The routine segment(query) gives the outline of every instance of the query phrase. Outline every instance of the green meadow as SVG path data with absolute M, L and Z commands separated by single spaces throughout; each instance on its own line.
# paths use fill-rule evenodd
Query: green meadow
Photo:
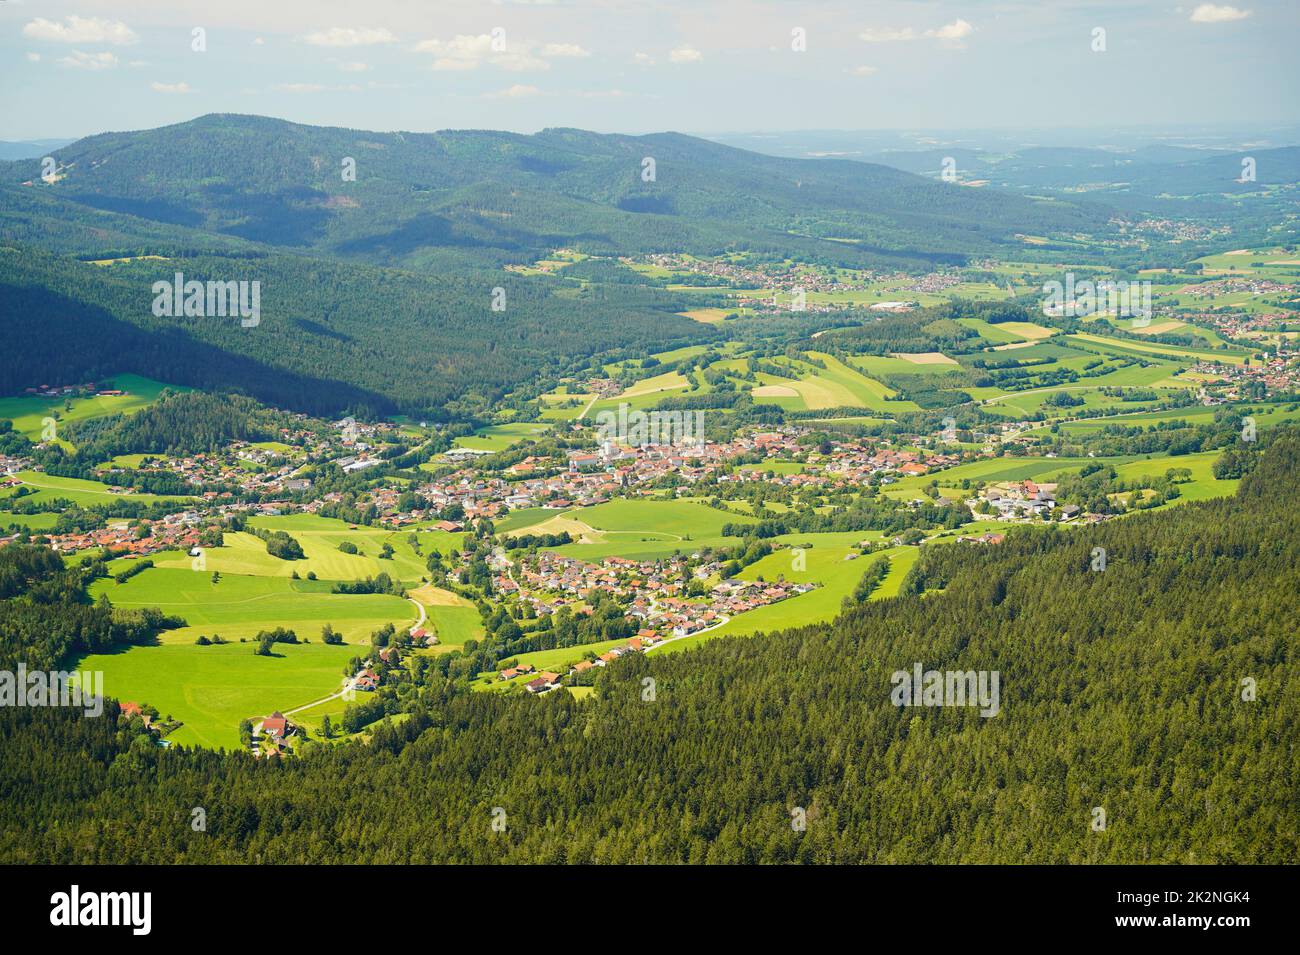
M 628 641 L 619 639 L 576 646 L 529 652 L 507 658 L 517 665 L 531 664 L 538 672 L 548 671 L 563 674 L 573 665 L 593 654 L 597 656 Z M 496 672 L 482 674 L 473 684 L 474 689 L 500 691 L 521 686 L 535 678 L 536 674 L 526 674 L 504 681 L 498 680 Z
M 535 439 L 553 426 L 551 421 L 539 421 L 537 422 L 519 422 L 495 425 L 481 429 L 474 434 L 457 438 L 453 444 L 457 447 L 495 452 L 503 450 L 524 439 Z
M 1117 476 L 1129 481 L 1137 481 L 1144 477 L 1161 477 L 1170 468 L 1185 468 L 1191 470 L 1191 482 L 1179 485 L 1180 497 L 1164 506 L 1219 497 L 1226 497 L 1235 494 L 1240 480 L 1221 480 L 1214 477 L 1212 471 L 1213 463 L 1220 456 L 1218 451 L 1181 455 L 1160 455 L 1116 466 Z
M 118 499 L 128 499 L 143 504 L 150 504 L 161 501 L 183 502 L 191 498 L 171 497 L 140 493 L 123 493 L 121 489 L 95 481 L 50 475 L 33 471 L 19 471 L 14 474 L 25 486 L 35 489 L 35 493 L 23 497 L 23 502 L 38 503 L 63 498 L 79 505 L 106 504 Z M 12 490 L 5 496 L 13 496 Z
M 277 709 L 282 711 L 317 700 L 341 689 L 343 668 L 360 651 L 355 645 L 331 646 L 314 641 L 310 644 L 290 645 L 278 644 L 272 657 L 255 656 L 252 643 L 205 646 L 182 644 L 131 647 L 112 653 L 87 655 L 77 662 L 76 668 L 103 671 L 105 694 L 120 700 L 152 704 L 164 718 L 170 715 L 185 724 L 168 737 L 176 745 L 239 748 L 239 721 L 262 717 Z
M 156 402 L 164 387 L 177 391 L 189 391 L 186 387 L 172 386 L 133 374 L 122 374 L 108 380 L 109 390 L 120 390 L 127 393 L 120 396 L 73 398 L 34 396 L 17 396 L 0 398 L 0 420 L 11 420 L 15 429 L 34 441 L 41 441 L 45 417 L 57 416 L 56 434 L 58 427 L 108 415 L 134 413 Z M 64 408 L 70 402 L 71 408 Z
M 1111 461 L 1126 462 L 1132 458 L 1053 458 L 1009 456 L 983 459 L 953 467 L 934 474 L 903 478 L 896 482 L 882 487 L 882 494 L 890 498 L 906 500 L 921 496 L 921 490 L 935 480 L 941 488 L 958 488 L 963 480 L 969 480 L 973 485 L 979 482 L 1015 481 L 1028 479 L 1049 481 L 1058 475 L 1078 470 L 1087 464 Z
M 399 597 L 379 594 L 347 595 L 330 593 L 331 582 L 224 574 L 213 584 L 211 572 L 153 567 L 119 584 L 111 577 L 95 581 L 89 590 L 93 600 L 105 595 L 115 608 L 157 607 L 188 622 L 184 628 L 164 632 L 159 639 L 165 644 L 192 644 L 198 636 L 218 634 L 230 640 L 254 636 L 259 630 L 283 627 L 294 630 L 301 638 L 318 640 L 321 628 L 328 622 L 351 643 L 369 644 L 369 634 L 389 622 L 401 628 L 413 625 L 418 615 L 411 603 Z M 126 565 L 119 560 L 113 569 Z
M 1071 340 L 1093 346 L 1102 346 L 1104 350 L 1117 354 L 1130 354 L 1142 357 L 1156 356 L 1192 364 L 1198 361 L 1216 361 L 1226 364 L 1242 364 L 1251 355 L 1250 351 L 1235 347 L 1228 349 L 1194 349 L 1151 342 L 1140 342 L 1116 339 L 1101 335 L 1080 332 L 1065 337 Z
M 649 560 L 668 556 L 678 551 L 689 553 L 703 546 L 735 546 L 741 539 L 721 536 L 723 525 L 730 523 L 751 523 L 755 519 L 747 515 L 719 511 L 705 505 L 685 500 L 617 499 L 604 504 L 555 513 L 588 526 L 592 533 L 584 533 L 584 541 L 553 548 L 556 553 L 593 562 L 612 556 Z
M 484 629 L 478 609 L 472 602 L 454 593 L 431 584 L 408 592 L 408 596 L 425 608 L 427 619 L 424 628 L 435 633 L 440 643 L 426 652 L 435 653 L 444 652 L 448 649 L 462 647 L 467 640 L 483 637 Z
M 301 560 L 283 560 L 267 553 L 265 542 L 249 532 L 225 533 L 223 547 L 206 549 L 203 556 L 207 570 L 225 573 L 287 578 L 296 573 L 304 579 L 312 571 L 322 580 L 355 580 L 384 573 L 407 584 L 417 584 L 428 574 L 424 557 L 417 553 L 407 539 L 415 533 L 424 556 L 434 549 L 444 554 L 463 542 L 463 534 L 408 528 L 393 530 L 358 525 L 354 527 L 335 519 L 302 514 L 252 518 L 250 525 L 266 530 L 284 530 L 300 543 L 306 558 Z M 190 568 L 192 559 L 186 554 L 174 552 L 154 556 L 154 561 L 159 567 Z M 347 554 L 338 549 L 345 540 L 358 548 L 358 554 Z M 392 547 L 393 557 L 386 559 L 379 556 L 384 543 Z

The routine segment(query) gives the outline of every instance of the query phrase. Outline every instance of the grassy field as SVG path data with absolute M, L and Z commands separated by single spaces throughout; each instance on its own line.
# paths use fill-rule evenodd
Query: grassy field
M 808 352 L 810 356 L 823 362 L 826 367 L 820 370 L 819 377 L 840 386 L 852 397 L 852 401 L 843 403 L 866 408 L 878 412 L 918 410 L 918 406 L 910 401 L 896 400 L 895 393 L 880 382 L 845 364 L 832 355 L 818 352 Z M 908 362 L 912 368 L 926 367 Z
M 53 528 L 58 519 L 59 515 L 53 513 L 19 514 L 0 510 L 0 528 L 6 528 L 13 524 L 31 531 L 47 531 Z
M 874 378 L 826 353 L 812 351 L 806 354 L 822 363 L 825 368 L 805 361 L 782 358 L 772 362 L 786 369 L 788 377 L 779 377 L 763 372 L 757 374 L 759 384 L 752 392 L 756 401 L 777 405 L 788 410 L 815 410 L 838 407 L 856 407 L 878 412 L 918 410 L 911 401 L 895 400 L 895 393 Z M 923 373 L 924 366 L 898 359 L 882 359 L 896 362 L 915 373 Z M 725 370 L 728 364 L 719 362 L 714 368 Z
M 169 387 L 177 391 L 189 391 L 185 387 L 171 386 L 136 375 L 126 374 L 111 378 L 109 390 L 126 391 L 126 395 L 70 399 L 72 409 L 64 410 L 68 399 L 37 396 L 20 396 L 0 398 L 0 419 L 10 419 L 15 429 L 34 441 L 42 440 L 43 418 L 58 413 L 58 427 L 112 414 L 129 414 L 140 410 L 155 402 L 164 388 Z
M 964 478 L 972 483 L 1009 481 L 1026 479 L 1047 480 L 1064 473 L 1077 470 L 1086 464 L 1112 460 L 1124 462 L 1132 459 L 1009 457 L 983 459 L 954 467 L 931 475 L 903 478 L 882 488 L 882 495 L 903 501 L 921 496 L 921 489 L 936 480 L 941 488 L 959 487 Z
M 1188 468 L 1192 474 L 1192 481 L 1179 486 L 1181 496 L 1166 506 L 1218 497 L 1226 497 L 1235 494 L 1240 481 L 1236 480 L 1220 480 L 1213 476 L 1212 467 L 1221 452 L 1215 451 L 1175 456 L 1161 455 L 1116 466 L 1116 472 L 1120 478 L 1133 482 L 1144 477 L 1161 477 L 1169 468 Z
M 432 629 L 439 639 L 439 645 L 430 652 L 445 652 L 449 649 L 462 647 L 467 640 L 482 638 L 484 630 L 477 607 L 472 602 L 449 591 L 429 585 L 408 592 L 410 597 L 424 606 L 428 620 L 424 629 Z
M 171 737 L 178 744 L 235 747 L 239 720 L 308 703 L 338 689 L 344 662 L 369 650 L 371 632 L 389 623 L 400 629 L 413 625 L 419 613 L 409 601 L 390 595 L 331 595 L 329 582 L 224 574 L 213 584 L 210 569 L 198 572 L 188 569 L 150 568 L 120 584 L 109 578 L 93 582 L 91 598 L 106 596 L 116 608 L 156 607 L 187 622 L 187 626 L 161 634 L 159 645 L 134 647 L 86 658 L 80 665 L 105 671 L 105 691 L 120 699 L 149 703 L 186 724 Z M 293 630 L 304 644 L 277 645 L 271 658 L 254 655 L 251 640 L 258 631 L 279 627 Z M 430 620 L 438 631 L 464 643 L 463 606 L 428 607 Z M 320 630 L 327 622 L 343 635 L 345 644 L 329 646 L 320 641 Z M 231 643 L 199 647 L 194 641 L 200 635 L 219 635 Z
M 1200 361 L 1216 361 L 1226 364 L 1243 364 L 1250 353 L 1237 347 L 1230 350 L 1206 349 L 1194 349 L 1151 342 L 1141 342 L 1116 339 L 1101 335 L 1080 332 L 1065 337 L 1072 340 L 1103 347 L 1116 354 L 1154 355 L 1190 364 Z
M 318 639 L 323 624 L 330 623 L 350 642 L 369 644 L 369 634 L 389 622 L 398 627 L 411 627 L 419 614 L 409 602 L 393 595 L 331 595 L 329 582 L 224 574 L 215 585 L 210 572 L 154 567 L 139 573 L 120 585 L 112 578 L 96 580 L 89 589 L 93 600 L 105 594 L 115 608 L 159 607 L 166 613 L 184 618 L 189 626 L 161 634 L 163 644 L 192 644 L 199 634 L 210 636 L 215 633 L 232 640 L 255 635 L 259 630 L 282 627 L 294 630 L 300 638 Z
M 151 647 L 132 647 L 113 653 L 88 655 L 79 661 L 76 668 L 103 671 L 105 694 L 117 699 L 152 704 L 164 717 L 171 715 L 185 724 L 169 737 L 176 745 L 239 748 L 238 726 L 241 719 L 262 717 L 277 709 L 282 711 L 327 696 L 341 687 L 343 666 L 359 651 L 354 645 L 330 646 L 315 642 L 303 645 L 277 645 L 274 657 L 255 656 L 251 643 L 206 646 L 174 644 Z
M 304 560 L 286 561 L 268 554 L 264 541 L 249 533 L 225 533 L 223 547 L 206 549 L 204 556 L 207 570 L 225 573 L 290 578 L 295 572 L 303 579 L 312 571 L 322 580 L 356 580 L 383 572 L 407 584 L 418 584 L 427 573 L 424 557 L 417 554 L 407 538 L 416 533 L 423 555 L 435 549 L 444 554 L 461 543 L 464 535 L 437 531 L 400 529 L 396 531 L 359 525 L 354 528 L 339 520 L 311 515 L 296 514 L 277 517 L 261 517 L 250 520 L 250 525 L 267 530 L 283 530 L 299 541 L 305 556 Z M 153 560 L 160 567 L 191 568 L 191 559 L 187 554 L 175 553 L 156 555 Z M 353 543 L 360 551 L 354 555 L 344 553 L 337 548 L 344 540 Z M 384 560 L 378 556 L 385 542 L 393 548 L 393 558 Z
M 703 546 L 735 546 L 740 538 L 722 537 L 721 530 L 726 523 L 751 523 L 753 518 L 743 514 L 725 513 L 698 503 L 683 500 L 619 499 L 600 505 L 560 512 L 558 516 L 570 522 L 567 526 L 571 534 L 582 533 L 581 542 L 553 548 L 556 553 L 593 562 L 613 555 L 633 559 L 652 559 L 670 555 L 678 551 L 689 553 Z M 560 530 L 554 516 L 549 523 L 533 525 L 537 529 Z
M 495 522 L 495 527 L 498 533 L 519 533 L 530 527 L 536 526 L 556 515 L 556 510 L 540 507 L 531 507 L 511 511 L 503 518 Z
M 170 501 L 183 502 L 191 498 L 169 497 L 139 493 L 124 494 L 121 489 L 95 481 L 50 475 L 33 471 L 19 471 L 13 475 L 37 493 L 23 497 L 24 502 L 38 503 L 63 498 L 80 505 L 103 504 L 126 498 L 144 504 L 150 504 L 160 501 Z
M 537 437 L 551 427 L 552 423 L 548 421 L 539 422 L 521 422 L 496 425 L 481 429 L 473 435 L 458 437 L 453 444 L 458 447 L 496 452 L 503 450 L 520 440 Z
M 884 375 L 929 375 L 949 373 L 959 369 L 957 363 L 935 362 L 922 363 L 895 356 L 884 356 L 865 355 L 849 357 L 848 361 L 853 367 L 868 376 L 878 377 Z

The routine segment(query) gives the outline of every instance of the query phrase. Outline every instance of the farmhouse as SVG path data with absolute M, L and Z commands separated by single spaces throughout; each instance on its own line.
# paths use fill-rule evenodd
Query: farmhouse
M 276 711 L 263 720 L 261 726 L 261 735 L 269 737 L 274 740 L 286 738 L 294 732 L 295 726 L 280 711 Z
M 547 691 L 555 686 L 559 678 L 557 674 L 548 672 L 543 672 L 536 678 L 528 682 L 525 686 L 526 690 L 531 693 L 539 693 Z

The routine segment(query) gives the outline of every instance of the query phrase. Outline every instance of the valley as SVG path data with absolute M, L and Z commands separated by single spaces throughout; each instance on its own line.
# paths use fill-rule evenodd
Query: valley
M 928 150 L 812 158 L 669 132 L 637 136 L 579 130 L 380 132 L 213 112 L 170 126 L 89 136 L 57 148 L 51 176 L 31 157 L 0 163 L 0 670 L 65 671 L 102 688 L 108 720 L 50 708 L 5 707 L 0 771 L 35 809 L 0 817 L 0 854 L 9 862 L 85 857 L 93 820 L 106 819 L 105 858 L 123 862 L 1189 862 L 1294 861 L 1295 816 L 1278 779 L 1294 773 L 1295 508 L 1300 443 L 1300 240 L 1291 146 L 1272 149 L 1262 182 L 1217 183 L 1238 154 L 961 150 L 957 180 L 936 173 Z M 937 665 L 1000 676 L 1005 696 L 984 708 L 901 709 L 888 685 Z M 180 818 L 201 800 L 214 808 L 210 839 L 176 826 L 154 839 L 123 806 Z M 1094 840 L 1084 817 L 1104 801 L 1129 839 Z M 1236 693 L 1247 677 L 1266 689 L 1257 711 Z
M 676 654 L 712 640 L 832 621 L 857 599 L 884 600 L 903 593 L 920 552 L 937 546 L 982 547 L 1053 525 L 1069 530 L 1235 493 L 1239 469 L 1223 458 L 1300 415 L 1287 308 L 1251 313 L 1251 332 L 1216 319 L 1239 302 L 1209 280 L 1210 307 L 1189 307 L 1172 282 L 1154 289 L 1156 323 L 1138 324 L 1100 312 L 1075 319 L 1030 310 L 1031 290 L 991 284 L 980 295 L 959 269 L 903 280 L 893 274 L 693 256 L 607 259 L 558 251 L 538 269 L 560 276 L 573 264 L 609 263 L 669 289 L 727 303 L 703 330 L 723 338 L 600 362 L 579 373 L 532 381 L 467 427 L 402 417 L 334 420 L 248 404 L 224 437 L 188 452 L 178 446 L 205 415 L 190 390 L 123 373 L 95 384 L 44 385 L 0 404 L 11 417 L 0 519 L 15 542 L 51 545 L 70 566 L 97 567 L 87 596 L 122 612 L 153 608 L 174 622 L 143 645 L 80 656 L 78 666 L 103 670 L 111 694 L 156 710 L 168 744 L 247 748 L 253 727 L 274 711 L 295 711 L 294 744 L 312 746 L 365 735 L 372 720 L 402 716 L 403 687 L 433 671 L 479 692 L 589 692 L 595 672 L 628 652 Z M 1277 251 L 1240 256 L 1242 280 L 1300 279 Z M 310 706 L 351 686 L 358 673 L 374 675 L 374 706 L 353 694 Z M 172 437 L 143 422 L 166 411 L 183 429 Z M 1002 263 L 999 273 L 1040 277 L 1031 264 Z M 717 288 L 682 283 L 696 275 L 720 276 Z M 1184 270 L 1189 279 L 1223 260 L 1211 257 Z M 291 634 L 262 654 L 268 634 Z M 284 740 L 258 754 L 294 751 Z

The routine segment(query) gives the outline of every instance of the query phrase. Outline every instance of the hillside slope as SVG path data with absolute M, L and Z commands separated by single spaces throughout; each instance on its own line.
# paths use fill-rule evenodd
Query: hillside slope
M 92 136 L 57 150 L 58 180 L 44 184 L 36 160 L 0 166 L 0 209 L 20 200 L 4 195 L 11 188 L 47 191 L 83 208 L 122 212 L 147 220 L 384 264 L 420 265 L 447 249 L 470 249 L 486 261 L 523 261 L 562 245 L 593 252 L 719 251 L 739 245 L 845 260 L 954 260 L 1013 242 L 1013 234 L 1102 229 L 1104 214 L 1062 202 L 1043 202 L 991 191 L 962 189 L 882 166 L 838 160 L 781 159 L 673 133 L 631 137 L 552 128 L 531 136 L 489 131 L 445 131 L 433 134 L 383 133 L 306 126 L 263 117 L 216 114 L 160 129 Z M 355 160 L 355 182 L 343 178 L 346 159 Z M 653 182 L 643 175 L 646 158 L 654 160 Z
M 563 690 L 540 698 L 455 691 L 434 672 L 409 694 L 405 722 L 375 729 L 373 743 L 315 748 L 296 760 L 260 765 L 247 756 L 132 744 L 111 719 L 88 719 L 69 707 L 0 709 L 0 809 L 0 860 L 9 863 L 399 862 L 1286 863 L 1296 863 L 1300 824 L 1294 787 L 1300 768 L 1300 685 L 1295 681 L 1300 607 L 1300 440 L 1280 431 L 1234 498 L 1197 503 L 1088 528 L 1026 531 L 995 547 L 926 547 L 902 596 L 861 605 L 831 625 L 747 638 L 720 638 L 686 654 L 652 657 L 633 654 L 603 671 L 594 698 L 582 702 Z M 969 706 L 902 708 L 892 702 L 892 673 L 925 669 L 999 672 L 999 712 L 988 719 Z M 194 804 L 210 807 L 206 833 L 182 824 Z M 498 806 L 508 817 L 508 836 L 491 832 Z M 1108 553 L 1105 572 L 1091 570 L 1092 547 Z M 653 701 L 642 696 L 645 676 L 656 680 Z M 806 829 L 791 826 L 794 810 L 805 810 Z M 402 794 L 379 805 L 375 793 Z

